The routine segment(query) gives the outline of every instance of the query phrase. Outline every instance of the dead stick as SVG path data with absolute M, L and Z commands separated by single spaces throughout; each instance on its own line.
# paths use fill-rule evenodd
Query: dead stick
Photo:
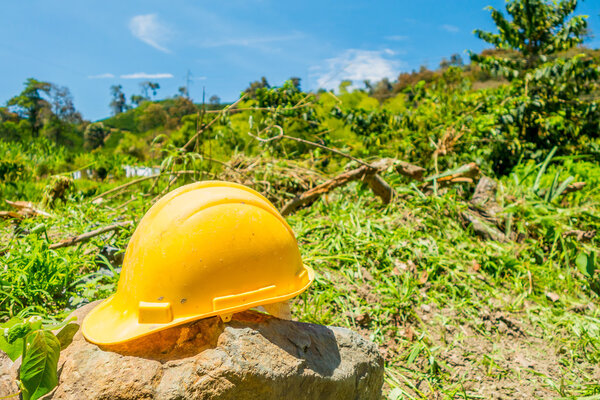
M 155 178 L 159 177 L 161 174 L 160 172 L 159 174 L 155 174 L 137 179 L 126 183 L 115 188 L 109 190 L 94 197 L 91 201 L 94 201 L 100 198 L 120 190 L 144 181 Z
M 131 225 L 134 222 L 130 221 L 125 221 L 94 230 L 80 235 L 68 238 L 57 243 L 51 244 L 48 249 L 54 249 L 71 246 L 81 242 L 85 242 L 94 237 L 106 232 L 113 231 L 125 226 Z
M 381 199 L 384 204 L 389 204 L 395 196 L 397 194 L 394 190 L 380 175 L 376 174 L 367 174 L 364 179 L 367 183 L 373 192 Z
M 177 171 L 171 172 L 171 171 L 155 174 L 137 179 L 126 183 L 117 187 L 107 191 L 94 197 L 91 201 L 93 201 L 99 198 L 106 196 L 115 192 L 144 181 L 151 179 L 156 178 L 162 175 L 171 175 L 190 174 L 194 174 L 198 171 L 186 170 L 183 171 Z
M 335 149 L 314 142 L 299 138 L 289 136 L 284 134 L 283 128 L 278 125 L 272 125 L 267 127 L 262 130 L 256 135 L 248 132 L 249 135 L 259 141 L 264 143 L 276 140 L 282 139 L 286 139 L 295 141 L 299 142 L 320 148 L 334 153 L 357 162 L 358 163 L 364 166 L 369 166 L 371 165 L 359 159 Z M 258 135 L 263 132 L 274 128 L 278 129 L 280 133 L 274 137 L 268 138 L 260 138 Z M 321 133 L 327 133 L 327 131 Z
M 284 107 L 279 109 L 272 107 L 259 107 L 237 108 L 229 111 L 232 113 L 247 111 L 284 111 L 291 110 L 308 107 L 313 103 L 308 103 L 306 104 L 302 104 L 290 107 Z M 221 113 L 224 110 L 207 110 L 206 113 L 209 114 Z
M 281 211 L 281 214 L 285 216 L 315 200 L 320 196 L 329 192 L 336 188 L 344 185 L 351 181 L 361 179 L 368 174 L 373 174 L 377 171 L 369 166 L 362 166 L 358 168 L 341 174 L 336 177 L 297 196 L 286 204 Z
M 195 135 L 191 139 L 190 137 L 189 141 L 179 150 L 186 151 L 189 146 L 194 143 L 195 139 L 218 120 L 222 116 L 220 115 L 225 113 L 236 106 L 244 99 L 248 96 L 245 94 L 234 103 L 222 110 L 221 109 L 221 114 L 217 116 L 206 125 L 201 127 Z

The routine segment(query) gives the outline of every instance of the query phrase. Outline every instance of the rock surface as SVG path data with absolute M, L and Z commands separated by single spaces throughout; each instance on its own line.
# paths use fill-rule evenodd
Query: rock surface
M 70 346 L 62 352 L 59 362 L 59 385 L 46 399 L 176 400 L 201 399 L 359 399 L 363 400 L 380 399 L 383 380 L 383 360 L 375 345 L 348 329 L 281 320 L 261 313 L 248 311 L 233 315 L 233 320 L 225 324 L 218 318 L 210 318 L 160 332 L 124 345 L 101 348 L 86 341 L 80 332 L 76 333 Z M 14 382 L 17 370 L 8 357 L 0 355 L 0 397 L 17 392 Z M 97 303 L 91 303 L 72 314 L 80 321 Z

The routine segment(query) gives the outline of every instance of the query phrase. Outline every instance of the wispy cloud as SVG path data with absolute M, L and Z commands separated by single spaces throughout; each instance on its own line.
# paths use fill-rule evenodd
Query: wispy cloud
M 351 80 L 355 82 L 361 82 L 365 80 L 378 81 L 384 78 L 388 78 L 393 79 L 397 77 L 402 62 L 389 58 L 396 53 L 388 49 L 375 51 L 352 49 L 348 49 L 338 56 L 326 60 L 320 65 L 311 68 L 312 71 L 311 76 L 315 78 L 319 88 L 332 89 L 336 89 L 343 80 Z
M 460 29 L 456 26 L 448 24 L 444 24 L 440 26 L 440 28 L 448 32 L 452 33 L 456 33 L 460 31 Z
M 404 35 L 393 35 L 389 36 L 386 36 L 385 39 L 389 41 L 404 41 L 408 40 L 409 37 Z
M 163 24 L 159 20 L 157 14 L 147 14 L 145 15 L 139 15 L 132 17 L 129 23 L 129 28 L 132 34 L 143 42 L 165 53 L 169 53 L 170 51 L 165 45 L 165 44 L 172 32 Z
M 120 75 L 121 80 L 122 79 L 167 79 L 175 77 L 170 73 L 160 73 L 150 74 L 143 72 L 138 72 L 136 73 Z
M 102 73 L 104 74 L 92 75 L 88 76 L 88 79 L 105 79 L 114 78 L 115 76 L 111 73 Z
M 255 37 L 243 38 L 232 38 L 216 40 L 205 40 L 199 43 L 199 46 L 204 48 L 227 47 L 225 46 L 234 47 L 262 47 L 266 44 L 278 42 L 291 41 L 300 39 L 306 36 L 300 32 L 294 32 L 290 34 Z

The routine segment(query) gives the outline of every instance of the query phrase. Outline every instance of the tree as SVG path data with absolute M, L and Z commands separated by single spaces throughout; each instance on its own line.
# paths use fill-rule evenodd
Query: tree
M 30 123 L 33 136 L 37 137 L 46 117 L 51 113 L 51 106 L 49 102 L 43 98 L 43 95 L 49 96 L 52 86 L 50 83 L 37 80 L 33 78 L 29 78 L 25 83 L 25 89 L 18 95 L 8 100 L 7 105 L 13 109 L 21 118 L 26 118 Z
M 443 69 L 449 68 L 451 66 L 462 67 L 464 64 L 462 57 L 457 53 L 455 53 L 450 56 L 450 60 L 443 58 L 441 62 L 440 63 L 440 68 Z
M 130 98 L 132 104 L 134 104 L 137 106 L 138 106 L 144 101 L 148 100 L 147 98 L 141 95 L 132 95 Z
M 250 83 L 248 88 L 244 89 L 244 93 L 248 94 L 250 97 L 254 98 L 257 90 L 260 89 L 266 88 L 266 89 L 270 88 L 270 86 L 265 76 L 261 77 L 260 81 L 255 81 Z
M 110 88 L 113 99 L 110 103 L 111 110 L 112 108 L 113 115 L 117 115 L 129 109 L 129 107 L 126 103 L 126 99 L 125 95 L 122 91 L 122 85 L 114 85 Z
M 84 145 L 86 149 L 91 150 L 99 147 L 103 145 L 105 139 L 109 133 L 109 131 L 101 122 L 97 122 L 88 125 L 85 130 L 84 135 Z
M 292 77 L 288 79 L 290 80 L 288 81 L 292 82 L 292 85 L 299 90 L 301 90 L 301 78 L 297 77 Z
M 471 53 L 471 59 L 483 69 L 506 78 L 510 81 L 509 94 L 501 107 L 496 108 L 498 132 L 502 140 L 498 140 L 497 157 L 504 165 L 496 165 L 498 171 L 506 172 L 524 155 L 530 156 L 540 149 L 549 149 L 557 145 L 561 153 L 579 143 L 581 137 L 589 138 L 598 137 L 600 129 L 600 106 L 590 94 L 596 86 L 600 75 L 600 69 L 593 58 L 579 51 L 574 55 L 566 52 L 582 42 L 587 32 L 586 16 L 570 16 L 577 8 L 577 0 L 548 1 L 544 0 L 509 0 L 506 7 L 510 20 L 501 12 L 492 8 L 492 17 L 498 28 L 498 34 L 476 30 L 475 35 L 503 51 L 489 52 L 479 55 Z
M 49 95 L 52 107 L 53 114 L 62 122 L 72 124 L 78 124 L 82 122 L 82 116 L 75 108 L 72 96 L 68 88 L 51 84 Z
M 189 98 L 188 88 L 186 86 L 182 86 L 178 88 L 178 92 L 180 97 Z
M 161 88 L 160 87 L 159 83 L 147 81 L 144 81 L 140 83 L 140 85 L 143 97 L 147 99 L 151 99 L 151 96 L 156 96 L 157 92 L 157 90 Z M 151 91 L 152 95 L 149 95 Z
M 209 99 L 209 103 L 211 106 L 216 107 L 220 104 L 221 100 L 219 96 L 217 95 L 212 95 Z
M 500 49 L 509 49 L 517 51 L 520 56 L 516 58 L 504 58 L 493 56 L 483 56 L 471 53 L 471 59 L 479 64 L 484 68 L 502 75 L 509 79 L 514 79 L 519 77 L 525 72 L 536 68 L 541 64 L 548 61 L 548 57 L 568 50 L 581 43 L 587 31 L 587 16 L 575 16 L 569 19 L 569 15 L 575 11 L 578 0 L 561 0 L 557 2 L 545 0 L 509 0 L 505 9 L 512 19 L 508 20 L 502 12 L 490 7 L 492 18 L 498 28 L 499 33 L 486 32 L 478 29 L 474 31 L 476 36 Z

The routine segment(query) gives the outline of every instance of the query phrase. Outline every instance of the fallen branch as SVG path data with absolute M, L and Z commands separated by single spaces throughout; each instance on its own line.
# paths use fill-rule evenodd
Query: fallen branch
M 15 219 L 20 220 L 24 217 L 18 213 L 13 211 L 0 211 L 0 218 L 5 219 Z
M 396 193 L 392 187 L 379 175 L 375 173 L 376 174 L 369 174 L 365 175 L 365 180 L 374 194 L 381 198 L 382 202 L 385 204 L 389 204 L 395 195 Z
M 390 202 L 395 193 L 391 187 L 380 176 L 376 175 L 378 171 L 383 170 L 387 164 L 388 160 L 381 160 L 371 165 L 364 165 L 358 168 L 343 173 L 334 178 L 303 193 L 297 196 L 286 204 L 281 211 L 282 215 L 288 215 L 296 210 L 309 204 L 316 200 L 320 196 L 329 192 L 338 187 L 343 186 L 352 181 L 357 180 L 365 180 L 377 196 L 381 197 L 382 201 L 386 204 Z
M 423 180 L 423 175 L 426 170 L 419 166 L 414 165 L 404 161 L 395 160 L 394 163 L 395 163 L 394 167 L 395 171 L 404 176 L 409 177 L 416 180 L 421 181 Z
M 471 210 L 467 210 L 460 213 L 461 217 L 467 222 L 470 223 L 475 233 L 479 236 L 485 239 L 491 239 L 500 242 L 506 242 L 507 240 L 505 234 L 495 227 L 491 225 L 481 216 Z
M 596 235 L 596 230 L 585 231 L 579 230 L 570 230 L 563 233 L 563 237 L 575 237 L 577 241 L 581 242 L 584 241 L 589 241 L 595 237 Z
M 48 249 L 54 249 L 71 246 L 79 243 L 87 241 L 92 238 L 101 234 L 119 229 L 120 228 L 133 224 L 133 221 L 125 221 L 94 230 L 80 235 L 71 237 L 50 245 Z
M 5 200 L 7 204 L 17 209 L 19 214 L 24 217 L 29 217 L 41 215 L 49 218 L 50 214 L 40 209 L 34 207 L 33 203 L 24 201 L 15 201 Z
M 440 174 L 432 176 L 427 178 L 426 181 L 431 181 L 435 180 L 439 183 L 451 183 L 456 180 L 460 178 L 468 178 L 472 180 L 478 176 L 480 172 L 478 165 L 473 162 L 461 166 L 452 170 L 444 172 Z
M 565 194 L 581 190 L 585 187 L 586 183 L 587 182 L 574 182 L 576 183 L 569 184 L 565 189 L 562 194 L 564 195 Z

